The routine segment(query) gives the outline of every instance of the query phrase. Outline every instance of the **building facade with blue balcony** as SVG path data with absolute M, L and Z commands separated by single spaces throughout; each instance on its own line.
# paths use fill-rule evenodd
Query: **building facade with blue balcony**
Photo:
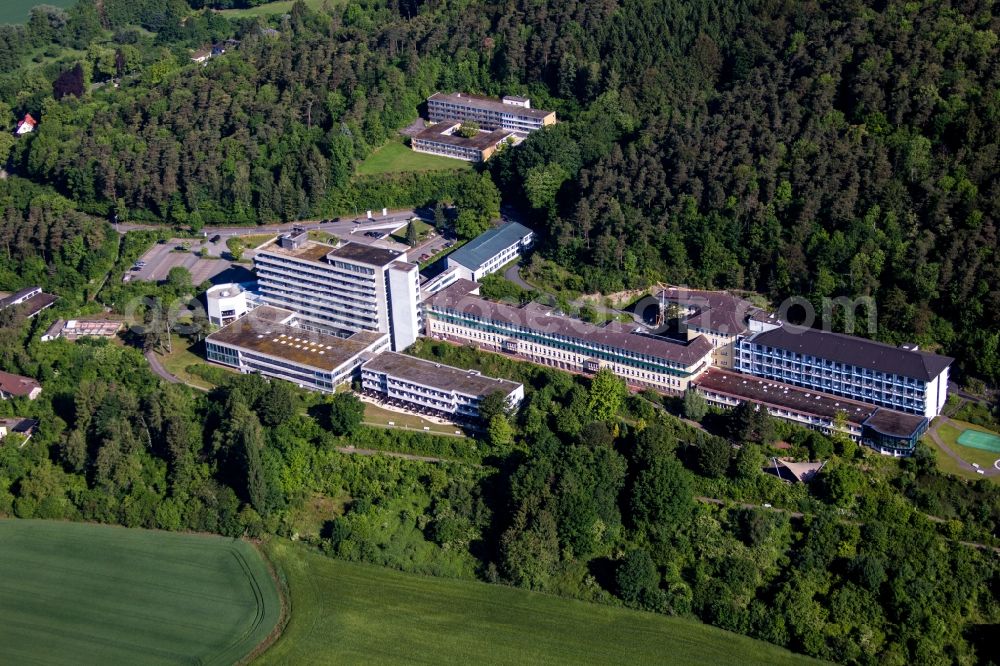
M 920 350 L 911 345 L 894 346 L 858 337 L 787 325 L 739 339 L 736 345 L 735 368 L 741 372 L 910 414 L 921 415 L 929 419 L 939 414 L 947 399 L 948 371 L 953 359 Z

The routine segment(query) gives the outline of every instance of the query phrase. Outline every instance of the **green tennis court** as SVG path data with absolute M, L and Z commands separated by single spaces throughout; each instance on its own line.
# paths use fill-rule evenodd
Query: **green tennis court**
M 978 430 L 966 429 L 960 435 L 957 440 L 957 443 L 968 447 L 992 452 L 996 453 L 1000 453 L 1000 436 Z

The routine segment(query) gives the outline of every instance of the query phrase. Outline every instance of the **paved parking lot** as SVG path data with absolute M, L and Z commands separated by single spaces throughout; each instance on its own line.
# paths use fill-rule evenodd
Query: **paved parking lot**
M 403 211 L 369 220 L 361 217 L 357 222 L 352 218 L 324 224 L 315 221 L 289 225 L 256 227 L 216 228 L 207 231 L 205 237 L 198 239 L 173 239 L 164 244 L 155 245 L 139 259 L 147 263 L 140 271 L 128 271 L 129 280 L 164 281 L 170 269 L 176 266 L 187 268 L 191 272 L 193 283 L 197 285 L 206 280 L 216 283 L 234 281 L 239 282 L 253 280 L 250 264 L 236 264 L 228 260 L 227 240 L 234 236 L 274 234 L 290 231 L 291 226 L 300 226 L 305 229 L 326 231 L 343 240 L 407 252 L 410 260 L 416 262 L 421 254 L 426 253 L 433 255 L 439 253 L 447 241 L 438 234 L 412 249 L 388 236 L 377 240 L 364 234 L 369 231 L 391 233 L 397 230 L 403 231 L 407 222 L 415 213 L 411 211 Z M 252 260 L 253 251 L 247 249 L 242 258 Z M 204 258 L 197 255 L 203 247 L 211 257 Z M 177 247 L 187 244 L 191 251 L 177 251 Z M 220 237 L 215 243 L 210 241 L 216 236 Z
M 188 269 L 192 276 L 192 282 L 196 285 L 207 280 L 217 283 L 222 282 L 240 282 L 252 279 L 249 267 L 220 258 L 202 258 L 194 251 L 201 248 L 199 243 L 192 244 L 193 251 L 180 252 L 174 249 L 183 241 L 173 241 L 165 244 L 157 244 L 140 258 L 147 263 L 141 270 L 128 272 L 132 280 L 160 281 L 165 280 L 171 268 L 179 266 Z

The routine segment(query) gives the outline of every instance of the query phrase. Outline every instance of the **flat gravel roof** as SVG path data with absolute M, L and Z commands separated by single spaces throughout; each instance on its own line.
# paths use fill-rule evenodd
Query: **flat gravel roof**
M 291 311 L 266 305 L 259 307 L 250 313 L 209 336 L 207 341 L 229 345 L 306 366 L 326 371 L 334 371 L 367 349 L 387 334 L 361 330 L 346 339 L 281 323 L 294 315 Z
M 488 377 L 473 371 L 465 370 L 394 352 L 385 352 L 368 361 L 362 366 L 362 370 L 369 370 L 444 391 L 451 391 L 473 396 L 485 396 L 498 391 L 508 395 L 522 385 L 507 380 Z

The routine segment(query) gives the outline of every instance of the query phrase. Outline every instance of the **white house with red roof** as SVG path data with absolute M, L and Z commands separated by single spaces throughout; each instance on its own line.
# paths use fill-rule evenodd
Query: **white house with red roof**
M 38 123 L 28 112 L 24 117 L 17 125 L 16 134 L 18 135 L 22 135 L 33 132 Z

